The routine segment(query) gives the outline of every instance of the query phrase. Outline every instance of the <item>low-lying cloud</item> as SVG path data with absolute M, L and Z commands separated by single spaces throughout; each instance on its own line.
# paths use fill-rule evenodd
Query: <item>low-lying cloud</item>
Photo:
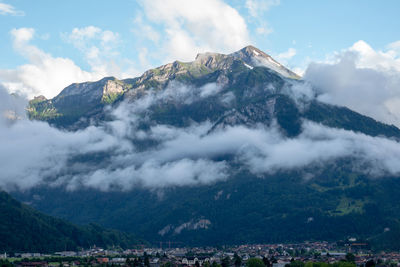
M 355 171 L 376 177 L 400 174 L 400 142 L 380 137 L 373 137 L 349 131 L 331 128 L 307 121 L 302 124 L 303 132 L 295 138 L 283 137 L 276 123 L 268 127 L 259 123 L 251 127 L 240 125 L 214 129 L 212 122 L 195 123 L 183 128 L 159 124 L 144 128 L 139 127 L 140 123 L 146 121 L 147 117 L 142 115 L 149 107 L 160 102 L 178 100 L 184 103 L 191 103 L 194 99 L 193 95 L 207 97 L 214 95 L 222 89 L 218 84 L 209 84 L 199 88 L 192 88 L 177 84 L 173 84 L 162 92 L 152 92 L 132 103 L 125 102 L 110 113 L 114 120 L 74 132 L 63 131 L 50 126 L 46 122 L 30 121 L 23 117 L 20 105 L 25 103 L 19 98 L 8 95 L 4 88 L 0 90 L 1 98 L 0 113 L 22 114 L 22 115 L 0 119 L 0 162 L 1 166 L 0 187 L 7 190 L 23 190 L 38 186 L 60 186 L 73 190 L 84 187 L 105 191 L 110 190 L 129 190 L 135 187 L 142 187 L 151 189 L 175 186 L 192 186 L 212 183 L 228 179 L 238 170 L 232 167 L 231 163 L 239 163 L 241 167 L 258 176 L 264 176 L 287 170 L 300 169 L 310 165 L 319 165 L 328 163 L 341 158 L 350 158 L 356 161 Z M 147 144 L 143 150 L 143 143 Z

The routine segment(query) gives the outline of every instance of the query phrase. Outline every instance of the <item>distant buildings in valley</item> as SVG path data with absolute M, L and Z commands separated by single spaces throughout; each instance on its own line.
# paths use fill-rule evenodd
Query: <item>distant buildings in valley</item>
M 296 244 L 246 244 L 238 246 L 224 247 L 195 247 L 191 248 L 187 247 L 177 248 L 147 248 L 143 247 L 123 250 L 119 249 L 106 249 L 95 247 L 90 249 L 78 251 L 61 251 L 53 254 L 27 253 L 14 253 L 12 260 L 14 266 L 23 267 L 44 267 L 53 266 L 62 267 L 85 266 L 114 266 L 118 265 L 129 266 L 159 267 L 186 266 L 210 266 L 214 263 L 220 264 L 228 261 L 232 267 L 239 256 L 240 260 L 240 265 L 244 266 L 250 258 L 258 258 L 264 260 L 268 260 L 275 267 L 283 267 L 292 261 L 313 262 L 323 262 L 332 263 L 344 260 L 348 257 L 348 253 L 352 253 L 353 261 L 359 266 L 363 266 L 368 261 L 372 260 L 382 263 L 390 263 L 390 266 L 397 266 L 400 261 L 400 253 L 383 253 L 375 254 L 369 250 L 368 244 L 364 243 L 355 243 L 357 240 L 350 240 L 354 242 L 341 243 L 343 244 L 324 242 L 308 242 Z M 12 255 L 0 254 L 1 259 L 7 259 Z

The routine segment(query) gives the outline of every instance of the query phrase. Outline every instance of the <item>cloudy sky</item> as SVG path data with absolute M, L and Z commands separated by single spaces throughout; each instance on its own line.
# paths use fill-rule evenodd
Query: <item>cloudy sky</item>
M 312 0 L 307 1 L 281 0 L 206 0 L 200 1 L 166 0 L 119 0 L 115 1 L 95 0 L 80 1 L 76 0 L 62 1 L 40 0 L 0 0 L 0 56 L 0 80 L 10 90 L 25 90 L 29 96 L 41 93 L 49 97 L 56 95 L 61 89 L 72 82 L 96 79 L 110 74 L 121 78 L 137 76 L 147 69 L 176 59 L 189 61 L 193 59 L 198 52 L 213 51 L 226 53 L 234 51 L 248 44 L 252 44 L 275 57 L 280 61 L 298 72 L 303 73 L 310 62 L 332 60 L 336 53 L 350 48 L 362 41 L 363 45 L 356 47 L 363 51 L 370 49 L 374 52 L 387 54 L 387 57 L 398 59 L 399 45 L 398 31 L 400 24 L 397 15 L 400 5 L 396 0 L 379 1 L 367 0 L 330 0 L 326 1 Z
M 301 75 L 307 82 L 294 93 L 316 96 L 319 101 L 345 106 L 384 122 L 400 126 L 400 21 L 397 17 L 400 5 L 399 1 L 345 0 L 309 0 L 305 1 L 287 0 L 201 0 L 123 0 L 72 0 L 64 1 L 42 0 L 0 0 L 0 114 L 6 114 L 11 109 L 17 109 L 17 115 L 24 116 L 25 99 L 10 97 L 9 92 L 17 92 L 29 98 L 42 94 L 50 99 L 71 83 L 98 80 L 105 76 L 124 78 L 137 76 L 146 70 L 175 60 L 192 61 L 198 52 L 211 51 L 229 53 L 251 44 L 261 49 Z M 283 138 L 274 127 L 245 128 L 241 126 L 231 127 L 205 136 L 211 126 L 209 122 L 182 129 L 160 125 L 142 134 L 137 128 L 138 111 L 131 107 L 146 107 L 151 103 L 178 95 L 188 101 L 218 93 L 215 83 L 199 88 L 180 86 L 167 89 L 159 95 L 152 95 L 132 106 L 121 106 L 113 112 L 114 120 L 98 127 L 92 126 L 75 133 L 60 131 L 45 123 L 24 119 L 12 124 L 0 116 L 0 159 L 4 175 L 0 179 L 0 188 L 27 188 L 45 183 L 53 185 L 66 184 L 72 189 L 81 185 L 106 190 L 115 187 L 128 189 L 137 184 L 152 187 L 174 185 L 188 185 L 226 179 L 228 166 L 223 162 L 214 162 L 209 158 L 231 152 L 254 173 L 269 173 L 282 169 L 300 168 L 310 164 L 323 163 L 339 157 L 356 156 L 361 166 L 372 166 L 361 170 L 375 176 L 399 175 L 400 145 L 397 141 L 329 128 L 308 122 L 304 122 L 302 135 L 292 139 Z M 106 164 L 99 166 L 88 164 L 69 166 L 71 158 L 92 153 L 109 153 Z M 130 142 L 132 136 L 138 139 L 145 137 L 163 144 L 158 148 L 141 153 Z M 181 150 L 182 144 L 191 144 L 192 150 Z M 45 180 L 54 176 L 56 180 Z
M 146 70 L 175 60 L 192 61 L 198 52 L 211 51 L 229 53 L 251 44 L 270 54 L 279 61 L 319 87 L 321 101 L 345 106 L 379 120 L 400 126 L 400 37 L 398 33 L 400 22 L 397 18 L 400 2 L 395 0 L 378 1 L 368 0 L 310 0 L 306 1 L 282 0 L 204 0 L 200 1 L 184 0 L 126 0 L 108 1 L 104 0 L 66 1 L 36 0 L 0 0 L 0 56 L 0 84 L 10 92 L 18 92 L 30 98 L 41 94 L 51 99 L 70 83 L 97 80 L 109 75 L 119 78 L 136 77 Z

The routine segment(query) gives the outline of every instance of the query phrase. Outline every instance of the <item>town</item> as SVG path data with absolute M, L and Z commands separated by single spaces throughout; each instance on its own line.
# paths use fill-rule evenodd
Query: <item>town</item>
M 323 267 L 332 266 L 339 267 L 362 266 L 368 267 L 375 266 L 400 266 L 400 252 L 372 252 L 367 243 L 347 242 L 338 242 L 334 243 L 324 242 L 307 242 L 295 244 L 251 244 L 236 246 L 198 247 L 172 247 L 173 242 L 160 242 L 159 247 L 147 247 L 140 245 L 135 248 L 123 250 L 118 248 L 105 249 L 94 246 L 90 249 L 78 251 L 62 251 L 50 254 L 40 253 L 4 253 L 0 255 L 1 266 L 38 267 L 56 266 L 61 267 L 86 266 L 128 266 L 161 267 L 184 266 L 227 267 L 232 266 L 239 267 L 243 266 L 254 267 Z

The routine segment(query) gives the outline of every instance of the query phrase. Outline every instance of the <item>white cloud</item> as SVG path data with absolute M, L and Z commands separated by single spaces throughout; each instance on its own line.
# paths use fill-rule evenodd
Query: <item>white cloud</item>
M 396 50 L 396 43 L 390 44 L 387 51 L 376 51 L 364 41 L 358 41 L 351 47 L 337 54 L 337 60 L 330 63 L 314 63 L 310 64 L 305 73 L 304 78 L 309 81 L 317 87 L 320 94 L 318 99 L 325 102 L 338 105 L 346 106 L 356 111 L 382 121 L 400 126 L 400 108 L 398 104 L 400 101 L 400 51 Z
M 72 31 L 72 32 L 69 37 L 74 40 L 81 42 L 85 41 L 83 40 L 87 38 L 89 38 L 87 39 L 93 38 L 98 34 L 102 32 L 103 31 L 99 28 L 94 26 L 86 26 L 88 27 L 80 28 L 74 28 Z M 79 44 L 82 45 L 84 44 Z
M 259 16 L 270 9 L 271 7 L 276 6 L 280 4 L 280 0 L 246 0 L 246 1 L 245 5 L 248 10 L 249 14 L 254 17 L 258 17 Z
M 272 33 L 273 31 L 272 29 L 265 25 L 263 26 L 257 27 L 256 29 L 256 33 L 260 35 L 266 35 Z
M 280 5 L 280 0 L 246 0 L 245 4 L 245 8 L 247 9 L 249 15 L 249 23 L 251 23 L 255 29 L 255 33 L 259 35 L 267 35 L 273 32 L 273 30 L 271 26 L 269 26 L 265 18 L 266 16 L 266 12 L 268 11 L 274 6 Z
M 297 52 L 295 48 L 289 48 L 287 51 L 280 53 L 276 56 L 276 60 L 280 63 L 284 65 L 288 65 L 290 60 L 297 54 Z
M 400 41 L 394 42 L 388 45 L 388 49 L 384 51 L 376 51 L 368 44 L 363 40 L 357 42 L 351 47 L 348 50 L 355 53 L 357 56 L 356 63 L 357 67 L 364 68 L 370 68 L 374 69 L 378 71 L 390 71 L 394 70 L 400 72 Z
M 377 137 L 373 137 L 340 129 L 335 129 L 308 122 L 303 123 L 303 132 L 297 138 L 289 139 L 283 138 L 272 131 L 264 133 L 259 131 L 261 135 L 270 134 L 262 138 L 258 144 L 253 147 L 247 147 L 243 149 L 242 160 L 248 164 L 252 172 L 259 173 L 273 173 L 279 170 L 283 170 L 297 168 L 302 168 L 312 164 L 318 164 L 322 165 L 333 160 L 345 157 L 354 159 L 353 165 L 354 171 L 377 177 L 385 175 L 398 175 L 400 172 L 400 168 L 397 163 L 400 158 L 400 143 L 389 139 Z
M 157 25 L 161 29 L 161 33 L 150 32 L 149 38 L 156 41 L 162 36 L 160 43 L 165 43 L 160 53 L 167 56 L 167 60 L 181 60 L 186 61 L 193 60 L 197 53 L 206 51 L 225 52 L 231 52 L 241 48 L 249 43 L 249 38 L 247 28 L 245 21 L 236 10 L 227 4 L 220 0 L 191 1 L 179 0 L 154 0 L 150 1 L 141 1 L 146 15 L 146 22 L 138 21 L 154 29 L 151 24 Z
M 145 21 L 142 14 L 140 14 L 135 17 L 133 21 L 134 23 L 134 27 L 132 30 L 136 35 L 142 37 L 139 39 L 147 39 L 155 43 L 158 43 L 161 38 L 161 37 L 160 33 Z
M 70 34 L 63 33 L 63 37 L 67 40 L 66 41 L 72 44 L 83 53 L 88 63 L 91 67 L 91 71 L 102 75 L 103 76 L 114 76 L 120 78 L 134 77 L 140 73 L 131 66 L 132 64 L 128 61 L 120 59 L 118 49 L 121 42 L 119 34 L 111 31 L 102 29 L 94 26 L 86 26 L 88 27 L 74 28 Z M 124 64 L 123 69 L 126 71 L 124 72 L 121 67 Z
M 0 155 L 2 174 L 0 178 L 0 187 L 4 189 L 25 189 L 40 185 L 56 186 L 61 185 L 71 189 L 83 186 L 103 190 L 117 189 L 122 190 L 128 190 L 135 186 L 143 186 L 147 188 L 192 185 L 209 183 L 226 178 L 227 167 L 225 162 L 215 162 L 206 158 L 191 158 L 179 153 L 174 147 L 154 148 L 146 152 L 138 152 L 131 142 L 132 138 L 142 138 L 135 122 L 140 119 L 139 112 L 156 101 L 163 101 L 175 96 L 168 93 L 155 99 L 155 95 L 149 95 L 152 99 L 145 98 L 132 105 L 124 104 L 114 112 L 115 120 L 98 127 L 92 126 L 78 132 L 64 132 L 51 127 L 47 123 L 20 119 L 10 122 L 3 119 L 4 112 L 13 111 L 18 103 L 0 86 L 0 144 L 2 148 Z M 178 137 L 198 133 L 207 129 L 203 126 L 181 130 L 160 126 L 148 132 L 150 138 L 173 142 L 174 136 Z M 100 152 L 107 155 L 101 162 L 102 167 L 96 163 L 81 161 L 73 161 L 73 157 L 91 154 Z M 181 94 L 176 95 L 180 100 Z M 126 116 L 127 112 L 132 114 Z
M 19 16 L 23 16 L 25 15 L 23 11 L 16 10 L 12 5 L 0 2 L 0 15 L 8 15 Z
M 282 53 L 278 54 L 277 58 L 279 61 L 288 60 L 295 56 L 296 54 L 296 49 L 292 48 L 289 48 L 287 51 Z
M 1 84 L 6 87 L 12 92 L 19 92 L 26 95 L 30 98 L 41 94 L 47 97 L 52 97 L 56 95 L 65 87 L 72 83 L 77 82 L 100 79 L 102 75 L 92 73 L 84 71 L 80 68 L 71 60 L 67 58 L 54 57 L 35 46 L 29 43 L 34 38 L 35 32 L 33 28 L 20 28 L 11 30 L 11 35 L 13 39 L 13 45 L 16 51 L 27 59 L 30 63 L 19 66 L 17 69 L 0 69 L 0 78 Z
M 14 45 L 17 46 L 22 45 L 27 42 L 31 40 L 33 37 L 35 32 L 33 28 L 21 28 L 19 29 L 15 29 L 11 30 L 11 34 L 14 38 Z
M 0 83 L 7 88 L 9 92 L 18 92 L 31 98 L 38 95 L 43 95 L 50 99 L 58 94 L 61 90 L 72 83 L 98 80 L 106 76 L 113 76 L 120 78 L 134 77 L 139 73 L 132 67 L 133 63 L 123 60 L 119 63 L 127 68 L 122 69 L 112 59 L 117 53 L 115 47 L 119 40 L 118 34 L 91 26 L 84 28 L 75 28 L 69 36 L 76 47 L 85 54 L 85 57 L 91 67 L 89 71 L 83 70 L 70 59 L 61 57 L 54 57 L 50 54 L 31 44 L 31 42 L 35 37 L 35 30 L 31 28 L 22 28 L 10 30 L 15 51 L 27 59 L 29 63 L 19 66 L 15 69 L 0 69 Z M 92 43 L 93 39 L 98 42 L 97 46 Z
M 190 103 L 193 99 L 190 92 L 218 91 L 211 84 L 201 88 L 186 88 L 176 85 L 160 92 L 152 92 L 132 103 L 123 103 L 112 112 L 113 120 L 75 132 L 67 132 L 58 130 L 45 123 L 23 119 L 8 123 L 0 118 L 0 160 L 2 175 L 0 179 L 0 186 L 5 189 L 26 189 L 40 185 L 53 186 L 64 186 L 70 190 L 85 187 L 101 190 L 129 190 L 135 187 L 154 188 L 208 184 L 227 179 L 231 174 L 232 168 L 228 162 L 215 159 L 231 154 L 235 161 L 254 174 L 264 176 L 282 170 L 301 169 L 309 165 L 320 166 L 340 158 L 354 158 L 354 170 L 375 177 L 400 174 L 400 143 L 390 139 L 369 136 L 344 130 L 330 128 L 306 121 L 303 125 L 303 131 L 298 137 L 288 138 L 283 136 L 275 124 L 270 127 L 259 125 L 248 126 L 238 125 L 214 129 L 212 123 L 207 121 L 182 128 L 159 124 L 144 130 L 138 126 L 147 120 L 142 112 L 148 112 L 148 107 L 169 101 L 180 103 Z M 0 113 L 15 108 L 18 103 L 0 87 Z M 154 144 L 142 150 L 134 144 L 143 141 Z M 98 155 L 101 160 L 81 160 L 88 157 L 94 159 L 93 155 Z
M 101 45 L 104 50 L 110 50 L 114 49 L 116 45 L 120 42 L 119 34 L 108 30 L 103 30 L 97 27 L 93 26 L 89 26 L 81 28 L 74 28 L 71 33 L 67 35 L 68 40 L 74 45 L 78 48 L 83 50 L 87 49 L 87 47 L 91 45 L 93 40 L 101 41 Z

